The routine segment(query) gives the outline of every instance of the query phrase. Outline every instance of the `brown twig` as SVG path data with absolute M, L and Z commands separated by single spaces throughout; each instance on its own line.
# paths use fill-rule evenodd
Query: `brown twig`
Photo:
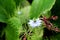
M 22 40 L 27 40 L 25 32 L 23 36 L 22 35 Z
M 53 27 L 53 24 L 48 20 L 54 20 L 58 19 L 58 16 L 53 16 L 49 18 L 44 17 L 40 19 L 45 23 L 45 25 L 48 30 L 52 30 L 58 32 L 60 32 L 60 29 L 57 27 Z

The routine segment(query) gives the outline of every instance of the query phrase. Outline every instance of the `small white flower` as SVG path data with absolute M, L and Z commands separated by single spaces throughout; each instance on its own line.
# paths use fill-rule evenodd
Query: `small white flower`
M 18 14 L 21 14 L 23 12 L 19 11 L 18 10 Z
M 41 24 L 42 20 L 39 20 L 39 18 L 35 20 L 29 20 L 28 24 L 32 27 L 36 27 L 41 25 L 42 23 Z

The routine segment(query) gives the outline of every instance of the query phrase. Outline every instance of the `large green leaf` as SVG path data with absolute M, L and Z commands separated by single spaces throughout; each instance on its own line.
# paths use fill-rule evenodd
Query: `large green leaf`
M 53 6 L 55 2 L 55 0 L 34 0 L 31 7 L 30 18 L 36 17 L 34 18 L 36 18 L 40 15 L 42 15 L 48 11 L 50 11 L 50 10 Z
M 6 11 L 1 5 L 0 8 L 0 22 L 6 22 L 9 16 L 8 16 Z
M 7 25 L 8 23 L 6 30 L 6 39 L 9 40 L 19 40 L 19 36 L 22 31 L 22 28 L 21 23 L 19 19 L 20 18 L 14 17 L 13 17 L 9 19 Z
M 12 0 L 0 0 L 0 5 L 7 11 L 8 15 L 12 15 L 10 16 L 15 15 L 13 14 L 16 6 L 14 1 Z

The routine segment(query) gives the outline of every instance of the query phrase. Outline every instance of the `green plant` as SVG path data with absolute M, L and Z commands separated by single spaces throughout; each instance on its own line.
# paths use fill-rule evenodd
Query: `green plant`
M 6 38 L 6 40 L 26 40 L 27 39 L 27 40 L 42 40 L 43 39 L 44 29 L 46 27 L 43 25 L 44 24 L 42 20 L 36 18 L 40 18 L 40 16 L 45 16 L 47 18 L 51 17 L 51 15 L 52 13 L 51 12 L 52 7 L 54 6 L 54 4 L 55 4 L 56 0 L 33 0 L 33 1 L 31 5 L 29 3 L 27 0 L 0 0 L 0 22 L 6 23 L 7 25 L 6 25 L 6 28 L 3 29 L 3 35 L 5 31 L 5 38 Z M 52 40 L 56 40 L 53 37 L 52 38 L 50 37 Z M 48 40 L 48 38 L 46 40 Z M 41 23 L 41 26 L 40 23 Z M 36 23 L 38 23 L 36 24 Z M 29 22 L 28 21 L 29 21 Z M 41 22 L 42 21 L 42 22 Z M 57 35 L 58 36 L 58 35 Z M 57 39 L 56 39 L 57 40 Z

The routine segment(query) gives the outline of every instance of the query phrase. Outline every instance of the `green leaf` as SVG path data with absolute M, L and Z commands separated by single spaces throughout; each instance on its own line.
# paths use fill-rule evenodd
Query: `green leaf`
M 51 11 L 49 11 L 45 13 L 42 13 L 42 16 L 45 16 L 47 18 L 51 17 Z
M 12 0 L 0 0 L 0 5 L 7 11 L 8 15 L 12 15 L 10 16 L 14 15 L 14 11 L 16 6 L 14 1 Z
M 20 18 L 13 17 L 9 19 L 7 25 L 8 23 L 6 30 L 6 39 L 9 40 L 19 40 L 19 36 L 22 31 L 22 28 L 21 23 L 19 19 Z
M 16 4 L 17 8 L 18 6 L 23 7 L 30 4 L 28 2 L 27 0 L 14 0 Z
M 14 0 L 17 6 L 20 6 L 18 5 L 25 1 L 26 0 Z
M 36 18 L 40 16 L 49 11 L 50 11 L 53 6 L 55 2 L 55 0 L 34 0 L 31 7 L 30 18 Z
M 23 1 L 24 0 L 14 0 L 17 6 L 19 6 L 19 3 Z
M 26 6 L 26 7 L 20 9 L 19 7 L 15 12 L 15 16 L 19 18 L 22 24 L 27 22 L 27 21 L 29 18 L 30 6 Z
M 32 30 L 32 31 L 31 35 L 27 36 L 28 40 L 42 40 L 43 34 L 43 28 L 41 27 L 37 27 L 35 28 L 30 29 Z
M 9 16 L 7 16 L 7 13 L 5 9 L 1 6 L 0 7 L 0 22 L 6 22 Z
M 21 9 L 22 14 L 19 15 L 21 19 L 21 22 L 24 23 L 29 19 L 29 18 L 30 6 L 27 6 Z

